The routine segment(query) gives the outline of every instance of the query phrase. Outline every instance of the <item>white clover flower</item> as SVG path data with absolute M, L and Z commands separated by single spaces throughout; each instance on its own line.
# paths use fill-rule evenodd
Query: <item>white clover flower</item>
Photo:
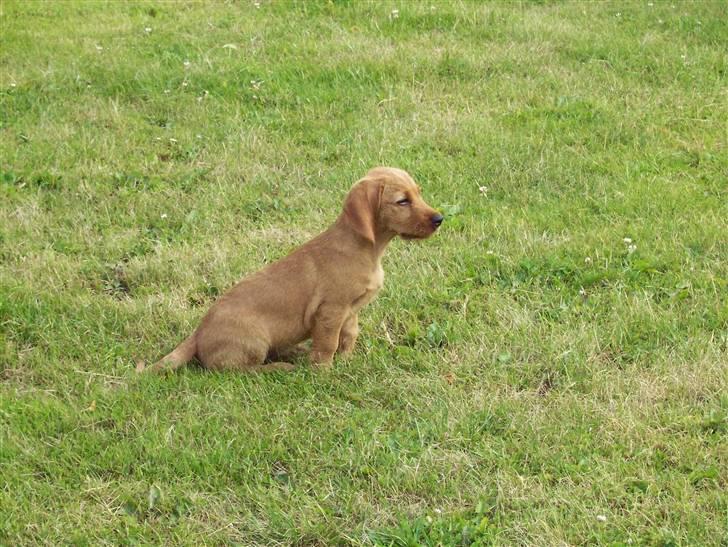
M 145 27 L 144 30 L 144 32 L 148 34 L 152 32 L 152 28 L 150 27 Z
M 484 186 L 479 186 L 479 189 L 480 193 L 484 195 L 487 194 L 488 190 L 488 187 Z
M 168 215 L 166 213 L 162 213 L 164 214 L 161 214 L 161 219 L 166 219 Z
M 188 60 L 184 60 L 183 64 L 185 68 L 189 68 L 191 64 L 192 63 Z
M 255 8 L 258 9 L 261 7 L 261 4 L 259 0 L 255 0 L 253 3 Z
M 585 264 L 591 264 L 592 262 L 592 261 L 591 257 L 587 256 L 584 260 Z
M 397 9 L 392 9 L 390 16 L 391 19 L 397 19 L 399 16 L 399 10 Z
M 632 239 L 628 237 L 626 237 L 622 239 L 625 244 L 629 244 L 632 243 Z
M 97 44 L 95 47 L 97 51 L 102 51 L 104 48 L 100 45 Z
M 583 297 L 586 297 L 587 294 L 584 288 L 582 287 L 580 287 L 579 291 L 579 295 Z
M 607 517 L 604 515 L 598 515 L 597 514 L 596 519 L 601 522 L 605 522 L 607 521 Z
M 175 144 L 179 141 L 177 139 L 173 138 L 169 138 L 169 142 L 173 144 Z
M 637 249 L 637 246 L 634 244 L 630 244 L 627 249 L 629 254 L 630 254 L 634 253 Z

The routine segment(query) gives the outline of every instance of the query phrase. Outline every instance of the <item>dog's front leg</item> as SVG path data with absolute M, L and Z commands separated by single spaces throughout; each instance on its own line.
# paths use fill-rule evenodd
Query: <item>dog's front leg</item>
M 358 320 L 358 314 L 351 314 L 343 323 L 339 336 L 338 352 L 346 356 L 352 352 L 359 333 Z
M 316 366 L 324 368 L 329 368 L 332 363 L 333 357 L 339 345 L 339 335 L 342 329 L 342 326 L 348 316 L 348 310 L 331 306 L 322 306 L 316 314 L 315 321 L 312 331 L 312 345 L 310 353 L 310 361 Z

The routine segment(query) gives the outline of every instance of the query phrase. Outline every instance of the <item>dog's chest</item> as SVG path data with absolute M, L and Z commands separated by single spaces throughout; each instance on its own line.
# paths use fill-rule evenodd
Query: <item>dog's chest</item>
M 369 283 L 367 286 L 367 292 L 374 292 L 375 294 L 382 288 L 384 279 L 384 272 L 381 264 L 378 264 L 376 270 L 370 278 Z
M 374 298 L 382 287 L 384 279 L 384 272 L 380 264 L 376 269 L 369 279 L 366 285 L 364 294 L 357 298 L 353 305 L 355 312 L 357 311 L 374 299 Z

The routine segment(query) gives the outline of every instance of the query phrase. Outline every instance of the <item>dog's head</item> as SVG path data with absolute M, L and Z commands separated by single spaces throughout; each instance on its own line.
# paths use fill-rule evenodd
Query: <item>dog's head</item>
M 443 221 L 443 216 L 427 204 L 422 198 L 420 189 L 408 173 L 400 169 L 384 167 L 378 167 L 371 170 L 353 186 L 346 199 L 344 206 L 344 216 L 352 227 L 362 236 L 373 243 L 378 236 L 389 237 L 398 235 L 406 239 L 424 239 L 432 235 Z

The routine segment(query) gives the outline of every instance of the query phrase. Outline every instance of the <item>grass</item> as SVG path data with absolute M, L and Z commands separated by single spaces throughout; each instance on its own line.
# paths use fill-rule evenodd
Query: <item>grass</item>
M 154 544 L 555 545 L 559 544 L 724 545 L 728 542 L 728 181 L 728 9 L 724 2 L 504 3 L 446 2 L 238 2 L 216 3 L 26 2 L 2 0 L 0 18 L 0 544 Z M 244 274 L 287 253 L 335 219 L 347 188 L 372 165 L 395 165 L 413 172 L 430 202 L 448 214 L 441 233 L 423 244 L 393 243 L 385 259 L 385 289 L 363 313 L 358 351 L 330 373 L 251 376 L 206 373 L 190 368 L 171 378 L 137 377 L 135 360 L 154 361 L 187 335 L 216 296 Z

